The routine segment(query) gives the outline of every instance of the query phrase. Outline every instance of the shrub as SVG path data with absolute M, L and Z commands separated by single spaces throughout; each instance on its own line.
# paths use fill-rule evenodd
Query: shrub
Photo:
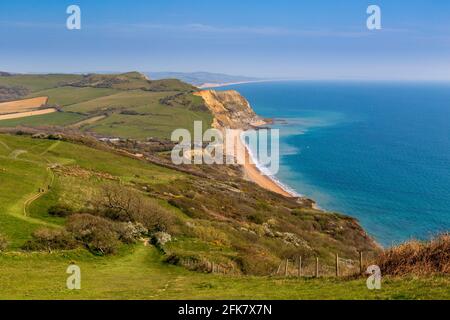
M 163 232 L 157 232 L 152 235 L 151 242 L 152 244 L 161 249 L 162 249 L 164 245 L 168 242 L 172 241 L 172 238 L 170 234 Z
M 68 231 L 73 233 L 74 237 L 85 245 L 93 253 L 101 255 L 111 254 L 115 253 L 120 243 L 116 225 L 111 221 L 102 217 L 85 214 L 76 214 L 69 217 L 66 227 Z
M 4 238 L 4 236 L 0 234 L 0 252 L 4 251 L 4 249 L 5 251 L 8 245 L 8 242 L 6 238 L 5 236 Z
M 26 250 L 38 251 L 39 250 L 44 250 L 48 251 L 66 249 L 73 249 L 77 247 L 78 243 L 75 239 L 72 234 L 71 234 L 65 230 L 59 230 L 53 229 L 43 228 L 39 229 L 32 234 L 33 239 L 28 241 L 23 248 Z
M 248 220 L 256 224 L 262 224 L 264 223 L 264 219 L 263 215 L 259 213 L 255 213 L 248 216 Z
M 174 219 L 171 212 L 157 204 L 149 201 L 142 204 L 141 210 L 134 215 L 134 220 L 141 223 L 150 233 L 161 232 L 165 232 L 169 231 L 170 225 L 174 224 Z
M 140 194 L 133 190 L 129 189 L 117 184 L 108 184 L 103 187 L 101 191 L 93 201 L 97 211 L 106 217 L 112 220 L 125 222 L 134 221 L 134 216 L 135 212 L 140 211 L 142 202 Z
M 147 234 L 148 230 L 140 223 L 135 223 L 129 222 L 127 223 L 118 223 L 116 229 L 117 232 L 119 236 L 119 240 L 124 243 L 129 244 L 135 243 L 137 239 L 138 239 Z
M 48 210 L 48 214 L 52 216 L 61 217 L 66 217 L 72 214 L 73 214 L 73 209 L 66 205 L 57 205 L 50 207 Z
M 450 234 L 443 234 L 428 242 L 411 241 L 384 251 L 378 258 L 376 263 L 381 269 L 383 274 L 396 275 L 404 275 L 408 274 L 423 275 L 428 275 L 438 273 L 450 274 Z
M 146 198 L 141 194 L 134 190 L 126 188 L 117 184 L 109 184 L 104 186 L 101 193 L 93 202 L 95 212 L 111 220 L 124 222 L 141 223 L 150 233 L 157 232 L 165 232 L 173 221 L 171 213 L 160 205 Z

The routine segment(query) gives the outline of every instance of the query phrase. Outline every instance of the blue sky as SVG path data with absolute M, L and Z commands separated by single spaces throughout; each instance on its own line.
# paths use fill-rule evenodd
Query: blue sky
M 265 77 L 312 79 L 401 79 L 450 80 L 450 1 L 437 0 L 381 1 L 347 0 L 343 1 L 327 0 L 238 0 L 217 1 L 185 0 L 130 0 L 126 1 L 110 0 L 29 0 L 25 1 L 0 1 L 0 70 L 19 72 L 80 72 L 103 71 L 205 71 Z M 369 31 L 366 27 L 366 10 L 369 4 L 378 4 L 382 11 L 382 31 Z M 72 4 L 80 5 L 82 13 L 82 29 L 77 31 L 66 30 L 66 8 Z

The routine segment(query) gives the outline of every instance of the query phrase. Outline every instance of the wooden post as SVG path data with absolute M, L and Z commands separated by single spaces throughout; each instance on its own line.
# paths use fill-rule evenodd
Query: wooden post
M 214 271 L 215 267 L 214 262 L 212 262 L 212 267 L 211 265 L 212 273 L 214 273 L 215 269 Z
M 339 256 L 336 252 L 336 277 L 339 277 Z
M 277 275 L 280 273 L 282 264 L 282 261 L 281 261 L 277 269 L 276 274 Z
M 288 274 L 288 267 L 289 259 L 286 259 L 285 270 L 285 275 L 287 278 Z
M 364 273 L 363 266 L 363 253 L 364 252 L 360 251 L 360 274 L 363 274 Z
M 316 257 L 316 266 L 315 275 L 317 279 L 319 276 L 319 259 L 320 258 Z
M 299 256 L 298 269 L 298 276 L 301 277 L 302 275 L 302 258 L 303 257 Z

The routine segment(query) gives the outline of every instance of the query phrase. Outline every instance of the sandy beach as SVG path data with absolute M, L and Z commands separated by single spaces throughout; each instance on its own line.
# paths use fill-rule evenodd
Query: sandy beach
M 243 167 L 245 175 L 245 178 L 255 183 L 261 187 L 271 191 L 282 195 L 288 197 L 295 197 L 297 196 L 286 190 L 269 176 L 266 175 L 261 172 L 253 161 L 247 146 L 246 147 L 245 143 L 241 140 L 240 135 L 245 131 L 241 130 L 233 130 L 233 138 L 236 142 L 236 155 L 241 155 L 241 157 L 238 161 Z
M 198 86 L 196 86 L 200 89 L 207 89 L 218 88 L 227 86 L 243 84 L 257 83 L 272 82 L 287 81 L 298 80 L 302 80 L 300 79 L 292 79 L 286 78 L 288 79 L 271 79 L 251 80 L 238 82 L 218 83 L 204 83 Z

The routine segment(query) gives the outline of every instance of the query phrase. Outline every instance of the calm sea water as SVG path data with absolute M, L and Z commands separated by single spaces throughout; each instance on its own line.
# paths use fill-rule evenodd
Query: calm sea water
M 274 125 L 281 130 L 281 168 L 276 178 L 299 193 L 315 199 L 319 206 L 327 210 L 341 212 L 357 218 L 368 232 L 380 243 L 387 246 L 412 238 L 426 239 L 438 232 L 450 231 L 450 83 L 375 83 L 293 81 L 283 82 L 243 84 L 219 89 L 236 89 L 248 99 L 257 113 L 263 116 L 285 120 Z

